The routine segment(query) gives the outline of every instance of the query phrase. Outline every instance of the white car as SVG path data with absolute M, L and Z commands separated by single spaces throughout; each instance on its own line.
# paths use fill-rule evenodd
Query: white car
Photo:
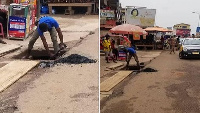
M 182 44 L 179 51 L 179 57 L 180 59 L 188 57 L 196 57 L 194 58 L 199 57 L 200 59 L 200 38 L 185 38 L 182 42 Z

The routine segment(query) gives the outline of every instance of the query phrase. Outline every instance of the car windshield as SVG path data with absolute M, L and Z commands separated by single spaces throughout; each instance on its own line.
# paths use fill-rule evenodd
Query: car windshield
M 200 39 L 189 39 L 184 41 L 184 45 L 200 45 Z

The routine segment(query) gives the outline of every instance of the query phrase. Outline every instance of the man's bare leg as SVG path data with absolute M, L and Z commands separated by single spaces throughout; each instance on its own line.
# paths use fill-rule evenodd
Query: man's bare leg
M 138 69 L 140 69 L 140 66 L 137 54 L 133 54 L 133 56 L 137 64 Z

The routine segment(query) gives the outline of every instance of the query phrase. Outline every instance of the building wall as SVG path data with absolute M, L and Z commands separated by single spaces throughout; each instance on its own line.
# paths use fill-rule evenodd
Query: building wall
M 180 23 L 182 24 L 178 24 L 174 25 L 174 29 L 190 29 L 190 25 L 188 24 Z

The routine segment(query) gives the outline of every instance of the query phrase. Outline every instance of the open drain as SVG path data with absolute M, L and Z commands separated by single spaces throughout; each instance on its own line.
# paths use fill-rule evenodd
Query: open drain
M 129 66 L 124 68 L 127 70 L 137 70 L 141 69 L 137 66 Z
M 50 58 L 50 57 L 47 52 L 46 50 L 32 50 L 31 53 L 30 57 L 31 55 L 31 60 L 49 60 Z M 23 52 L 13 57 L 15 59 L 21 59 L 28 53 L 25 52 Z M 58 56 L 62 56 L 66 51 L 60 51 L 60 52 Z M 49 51 L 52 53 L 55 51 L 51 50 Z M 56 58 L 52 59 L 50 60 L 55 60 Z
M 144 62 L 140 63 L 140 69 L 138 66 L 134 65 L 125 66 L 125 67 L 120 70 L 135 70 L 136 71 L 141 69 L 144 68 L 144 63 L 142 63 Z
M 53 61 L 42 61 L 39 65 L 39 67 L 43 68 L 55 66 L 54 65 L 61 63 L 60 64 L 68 63 L 69 64 L 75 64 L 90 63 L 95 63 L 98 61 L 96 60 L 87 58 L 87 57 L 76 54 L 71 54 L 70 56 L 66 57 Z

